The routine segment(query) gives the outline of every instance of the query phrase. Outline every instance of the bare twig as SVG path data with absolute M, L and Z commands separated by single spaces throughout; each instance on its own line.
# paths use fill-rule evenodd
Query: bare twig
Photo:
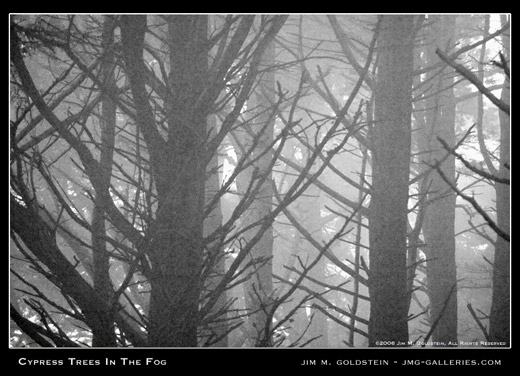
M 453 293 L 456 289 L 456 284 L 454 284 L 451 288 L 445 300 L 442 308 L 438 316 L 433 323 L 429 331 L 425 337 L 424 339 L 423 348 L 435 330 L 443 315 L 448 305 L 449 300 L 450 300 Z
M 438 48 L 437 47 L 436 53 L 443 61 L 457 71 L 461 75 L 477 87 L 478 90 L 483 94 L 494 104 L 500 109 L 509 115 L 510 113 L 510 105 L 506 103 L 498 98 L 487 88 L 484 85 L 476 76 L 475 74 L 461 64 L 455 62 L 454 59 L 451 59 Z
M 465 167 L 479 175 L 487 179 L 503 184 L 510 185 L 510 179 L 499 177 L 493 174 L 491 174 L 474 166 L 466 160 L 461 154 L 457 153 L 455 148 L 450 147 L 446 141 L 440 137 L 437 137 L 438 140 L 447 151 L 454 156 L 463 163 Z
M 487 341 L 491 340 L 490 339 L 487 329 L 482 323 L 476 314 L 471 304 L 469 302 L 467 305 L 468 310 L 483 333 Z
M 438 173 L 441 177 L 446 183 L 457 195 L 465 200 L 470 203 L 473 207 L 485 220 L 488 224 L 495 232 L 499 236 L 505 240 L 509 242 L 510 240 L 510 235 L 505 232 L 501 229 L 498 226 L 495 222 L 485 211 L 478 203 L 474 198 L 467 195 L 461 192 L 446 176 L 439 167 L 438 161 L 436 164 L 429 166 L 437 170 Z

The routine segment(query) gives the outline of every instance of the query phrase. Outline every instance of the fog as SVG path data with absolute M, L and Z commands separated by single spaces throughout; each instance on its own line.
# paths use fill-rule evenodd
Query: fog
M 10 264 L 10 347 L 484 347 L 508 347 L 510 335 L 509 19 L 508 15 L 325 15 L 296 14 L 284 15 L 20 15 L 10 15 Z

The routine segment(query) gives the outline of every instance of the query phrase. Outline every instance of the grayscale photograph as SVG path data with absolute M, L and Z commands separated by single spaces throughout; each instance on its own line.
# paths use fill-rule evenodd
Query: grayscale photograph
M 511 348 L 510 217 L 510 14 L 239 13 L 9 14 L 9 144 L 10 172 L 9 233 L 9 349 L 22 348 L 271 348 L 362 349 Z M 347 358 L 319 358 L 308 353 L 297 361 L 300 366 L 344 365 Z M 159 367 L 167 362 L 154 356 L 138 364 Z

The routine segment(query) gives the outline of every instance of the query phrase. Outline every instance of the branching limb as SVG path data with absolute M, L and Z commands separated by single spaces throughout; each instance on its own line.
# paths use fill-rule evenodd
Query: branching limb
M 479 175 L 484 178 L 499 183 L 510 185 L 510 179 L 498 177 L 474 166 L 465 159 L 461 154 L 457 153 L 455 148 L 451 148 L 445 140 L 440 137 L 437 137 L 438 140 L 447 151 L 454 156 L 463 163 L 465 167 Z
M 475 74 L 461 64 L 457 63 L 452 59 L 447 56 L 441 50 L 437 48 L 436 53 L 443 61 L 457 71 L 461 75 L 473 84 L 483 94 L 494 104 L 500 109 L 509 115 L 510 113 L 510 105 L 506 103 L 498 98 L 487 88 L 484 85 L 476 76 Z
M 487 328 L 486 328 L 476 314 L 471 304 L 469 303 L 468 302 L 467 307 L 471 315 L 484 335 L 487 341 L 490 341 L 490 339 Z
M 441 177 L 452 190 L 460 197 L 471 204 L 476 211 L 484 218 L 487 223 L 495 232 L 499 236 L 505 240 L 509 242 L 510 240 L 510 235 L 500 229 L 496 223 L 485 211 L 478 203 L 474 198 L 467 195 L 462 192 L 448 179 L 439 166 L 438 162 L 435 164 L 429 166 L 435 169 Z

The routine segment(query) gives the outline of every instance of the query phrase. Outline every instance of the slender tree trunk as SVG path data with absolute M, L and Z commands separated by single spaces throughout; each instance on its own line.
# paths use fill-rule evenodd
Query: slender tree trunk
M 323 243 L 321 214 L 320 203 L 320 197 L 321 189 L 311 184 L 299 201 L 300 224 L 312 235 L 315 240 L 321 244 Z M 308 345 L 314 347 L 328 347 L 328 321 L 326 316 L 316 308 L 310 308 L 311 320 L 306 337 L 307 339 L 316 338 Z M 313 279 L 320 281 L 326 281 L 326 264 L 325 257 L 322 257 L 314 267 L 308 272 L 308 276 Z M 318 252 L 312 244 L 305 240 L 302 241 L 301 248 L 304 262 L 310 263 L 318 256 Z M 309 281 L 303 283 L 318 294 L 322 294 L 326 291 L 324 287 Z M 325 308 L 322 302 L 316 298 L 309 301 L 310 306 L 316 305 Z M 309 170 L 309 174 L 313 174 L 319 167 L 318 163 Z M 306 150 L 301 164 L 305 165 L 308 152 Z
M 208 340 L 211 346 L 216 347 L 227 347 L 229 344 L 228 333 L 228 313 L 224 312 L 227 301 L 227 292 L 224 290 L 219 296 L 213 310 L 214 313 L 220 313 L 215 322 L 209 324 L 209 336 Z M 213 292 L 220 282 L 226 271 L 226 257 L 224 249 L 216 248 L 216 242 L 212 242 L 206 245 L 207 249 L 205 255 L 205 267 L 208 268 L 210 273 L 206 282 L 207 293 Z M 206 170 L 207 175 L 206 180 L 206 196 L 205 200 L 206 206 L 220 189 L 221 176 L 222 172 L 219 159 L 219 150 L 213 154 Z M 221 200 L 218 200 L 216 205 L 208 216 L 204 219 L 204 237 L 209 236 L 222 225 L 223 220 L 223 216 Z M 217 114 L 208 116 L 208 133 L 213 137 L 218 133 Z M 208 36 L 218 30 L 217 21 L 210 16 L 208 21 Z M 211 58 L 215 58 L 214 54 Z
M 386 341 L 408 343 L 407 305 L 406 270 L 407 248 L 407 212 L 411 143 L 411 99 L 413 60 L 413 42 L 412 34 L 414 23 L 414 16 L 382 16 L 378 52 L 378 82 L 375 88 L 375 121 L 372 131 L 372 186 L 369 223 L 370 263 L 369 287 L 371 303 L 369 325 L 369 346 L 376 346 L 382 341 Z
M 274 238 L 272 229 L 268 229 L 251 251 L 250 260 L 254 266 L 255 271 L 249 280 L 245 282 L 245 295 L 246 307 L 251 313 L 247 321 L 246 328 L 252 343 L 256 346 L 266 347 L 271 345 L 270 330 L 271 324 L 268 318 L 268 314 L 272 301 L 273 288 L 272 273 L 273 267 L 272 263 Z M 269 148 L 273 140 L 274 130 L 274 117 L 269 109 L 274 101 L 275 89 L 274 72 L 267 70 L 261 74 L 259 87 L 248 103 L 255 115 L 250 128 L 254 136 L 264 129 L 257 146 L 257 150 L 262 153 Z M 255 223 L 261 224 L 262 219 L 268 215 L 272 209 L 273 192 L 272 187 L 272 174 L 269 167 L 273 157 L 273 150 L 269 150 L 259 158 L 252 173 L 250 168 L 246 175 L 250 179 L 254 179 L 256 174 L 267 177 L 258 192 L 256 197 L 245 215 L 244 225 Z M 268 68 L 274 63 L 275 55 L 275 46 L 272 42 L 266 49 L 260 66 L 260 70 Z M 246 239 L 255 235 L 257 227 L 246 233 Z M 255 153 L 251 156 L 255 158 Z
M 110 304 L 113 293 L 113 289 L 109 271 L 110 267 L 110 257 L 107 251 L 105 239 L 106 234 L 105 223 L 104 201 L 97 193 L 94 202 L 92 221 L 93 275 L 93 283 L 94 289 L 101 299 Z M 114 144 L 116 116 L 116 105 L 109 95 L 104 95 L 101 107 L 101 146 L 100 157 L 101 179 L 103 183 L 103 189 L 108 192 L 110 185 Z M 113 46 L 115 22 L 112 16 L 105 16 L 102 35 L 102 39 L 104 57 L 102 64 L 102 78 L 106 91 L 113 91 L 115 86 L 115 78 L 113 70 L 115 65 Z M 114 331 L 114 323 L 112 312 L 99 312 L 99 324 L 93 328 L 93 347 L 107 347 L 116 346 L 116 339 Z
M 301 305 L 295 312 L 292 318 L 289 330 L 288 343 L 292 345 L 297 346 L 306 341 L 304 334 L 308 324 L 307 310 L 305 305 Z M 295 229 L 294 237 L 291 244 L 289 257 L 284 265 L 288 267 L 294 268 L 297 263 L 297 257 L 299 257 L 301 251 L 300 246 L 305 239 L 298 230 Z M 305 293 L 301 291 L 295 291 L 293 298 L 294 303 L 299 304 L 304 299 Z M 286 304 L 284 306 L 286 310 L 293 309 L 295 306 Z M 291 274 L 289 271 L 284 277 L 285 280 L 290 280 Z
M 495 244 L 495 250 L 493 274 L 493 292 L 490 316 L 490 321 L 489 336 L 492 341 L 503 342 L 508 346 L 510 342 L 510 243 L 498 235 Z M 499 111 L 500 121 L 500 162 L 498 175 L 503 178 L 510 178 L 509 164 L 510 162 L 510 117 L 502 111 Z M 497 215 L 497 226 L 508 234 L 510 231 L 510 186 L 495 182 Z M 510 103 L 510 92 L 509 81 L 506 77 L 506 81 L 501 96 L 501 100 L 508 104 Z M 503 54 L 507 61 L 509 61 L 509 37 L 503 36 L 502 40 L 504 45 Z M 504 19 L 501 23 L 505 23 Z
M 457 294 L 455 289 L 457 282 L 455 251 L 455 211 L 456 195 L 438 173 L 433 172 L 425 183 L 428 191 L 427 199 L 430 203 L 427 207 L 423 226 L 423 230 L 427 263 L 427 278 L 428 294 L 430 302 L 430 323 L 436 327 L 432 334 L 432 340 L 446 346 L 449 342 L 457 343 Z M 422 151 L 429 154 L 427 159 L 432 163 L 443 158 L 447 152 L 436 138 L 441 138 L 451 146 L 455 145 L 455 99 L 453 89 L 453 79 L 442 70 L 438 75 L 437 84 L 433 88 L 436 92 L 427 103 L 426 108 L 430 110 Z M 434 63 L 438 61 L 435 50 L 439 46 L 444 49 L 448 48 L 447 44 L 454 35 L 455 21 L 455 16 L 433 16 L 432 21 L 432 36 L 433 42 L 429 47 L 426 52 L 428 63 Z M 455 182 L 455 158 L 450 155 L 440 167 L 445 175 L 451 182 Z
M 361 246 L 363 226 L 363 215 L 359 213 L 355 216 L 357 217 L 355 245 L 354 256 L 354 269 L 356 274 L 360 274 L 361 250 Z M 350 310 L 353 316 L 351 319 L 351 324 L 354 328 L 356 325 L 356 319 L 359 303 L 360 283 L 359 278 L 354 278 L 353 287 L 353 291 L 356 295 L 352 296 L 352 304 Z M 360 148 L 362 155 L 360 176 L 359 177 L 359 184 L 363 187 L 366 180 L 366 170 L 368 159 L 368 152 L 366 147 L 360 144 Z M 349 335 L 349 339 L 348 341 L 351 347 L 355 347 L 355 331 L 350 328 Z M 363 206 L 364 193 L 361 189 L 358 192 L 358 204 Z
M 214 308 L 214 312 L 223 312 L 215 319 L 219 322 L 210 324 L 209 332 L 212 338 L 207 338 L 214 347 L 228 347 L 227 326 L 227 315 L 223 310 L 227 300 L 226 295 L 226 291 L 222 291 Z M 225 256 L 222 249 L 214 249 L 214 243 L 209 243 L 205 262 L 210 271 L 206 284 L 209 292 L 213 291 L 220 281 L 225 273 Z M 206 189 L 206 201 L 209 201 L 220 188 L 220 173 L 218 153 L 215 153 L 212 158 L 208 166 L 207 172 Z M 223 217 L 220 199 L 215 207 L 204 221 L 204 228 L 205 236 L 210 235 L 222 225 Z M 216 119 L 213 115 L 209 120 L 211 130 L 213 135 L 217 132 Z

